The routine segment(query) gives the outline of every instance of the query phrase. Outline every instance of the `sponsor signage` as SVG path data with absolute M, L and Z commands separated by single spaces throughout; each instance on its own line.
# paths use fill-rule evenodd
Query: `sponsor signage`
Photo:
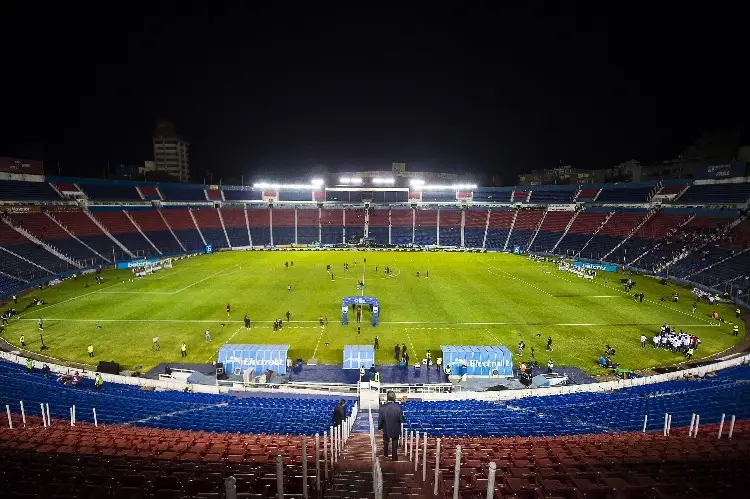
M 616 272 L 618 266 L 610 264 L 596 263 L 576 261 L 572 263 L 573 268 L 574 267 L 597 271 Z
M 21 174 L 44 175 L 44 165 L 42 161 L 30 160 L 6 157 L 0 157 L 0 171 L 4 172 Z
M 452 375 L 487 376 L 496 376 L 507 377 L 513 375 L 512 369 L 513 363 L 512 354 L 508 348 L 502 345 L 484 346 L 443 346 L 441 348 L 444 366 L 450 366 Z
M 274 371 L 278 374 L 286 374 L 286 361 L 289 345 L 265 345 L 243 344 L 228 344 L 221 347 L 218 354 L 218 362 L 222 362 L 227 373 L 234 373 L 238 372 L 243 373 L 249 370 L 256 374 L 261 373 L 269 369 Z
M 576 204 L 551 204 L 547 206 L 547 210 L 550 211 L 575 211 L 576 209 Z
M 158 259 L 144 259 L 140 260 L 133 260 L 125 262 L 117 262 L 117 269 L 127 269 L 139 267 L 149 264 L 159 263 L 161 261 Z
M 41 211 L 39 206 L 4 206 L 3 209 L 6 213 L 14 213 L 18 214 L 27 213 L 40 213 Z
M 712 179 L 723 179 L 746 176 L 747 170 L 745 163 L 736 163 L 732 164 L 715 165 L 704 167 L 696 167 L 694 173 L 694 178 L 703 180 Z

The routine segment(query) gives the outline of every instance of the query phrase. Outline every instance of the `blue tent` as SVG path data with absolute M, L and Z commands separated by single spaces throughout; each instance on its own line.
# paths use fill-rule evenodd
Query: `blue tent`
M 259 374 L 268 369 L 274 370 L 277 374 L 286 374 L 286 361 L 289 345 L 234 344 L 225 344 L 220 349 L 218 355 L 218 361 L 224 364 L 225 372 L 232 374 L 243 374 L 246 370 L 251 369 L 254 373 Z
M 492 376 L 508 377 L 513 376 L 513 367 L 512 354 L 506 346 L 441 346 L 443 358 L 443 365 L 451 365 L 451 372 L 456 375 L 483 376 Z
M 342 299 L 342 325 L 348 325 L 348 313 L 350 305 L 370 305 L 372 308 L 372 325 L 377 327 L 379 320 L 379 303 L 377 298 L 362 296 L 350 296 Z
M 361 367 L 368 369 L 375 363 L 375 353 L 373 345 L 345 345 L 343 353 L 343 369 L 358 369 Z

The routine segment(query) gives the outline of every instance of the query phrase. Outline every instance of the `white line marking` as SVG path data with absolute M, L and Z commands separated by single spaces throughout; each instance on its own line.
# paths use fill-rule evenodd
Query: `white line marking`
M 244 323 L 243 326 L 241 326 L 228 338 L 224 344 L 230 344 L 232 339 L 233 339 L 240 330 L 244 329 Z M 205 361 L 206 362 L 212 361 L 212 359 L 217 358 L 218 353 L 222 345 L 220 345 L 216 352 Z
M 84 294 L 75 296 L 62 301 L 28 311 L 28 314 L 37 315 L 40 311 L 78 299 L 83 298 L 90 295 L 95 293 L 99 293 L 103 292 L 102 289 L 108 289 L 115 286 L 122 284 L 121 282 L 118 282 L 105 287 L 101 289 L 96 289 Z M 27 313 L 22 311 L 19 315 L 19 319 L 20 318 Z
M 315 358 L 319 345 L 325 331 L 325 327 L 320 327 L 321 331 L 318 338 L 314 351 L 312 355 L 312 358 Z
M 226 271 L 231 269 L 235 269 L 239 270 L 239 265 L 235 265 L 235 266 L 224 269 L 208 276 L 202 279 L 175 291 L 171 294 L 176 294 L 186 290 L 194 286 L 214 277 L 225 272 Z
M 406 335 L 407 333 L 407 338 L 410 343 L 410 346 L 412 353 L 416 355 L 416 351 L 413 344 L 412 340 L 409 334 L 408 329 L 405 329 Z
M 489 268 L 485 270 L 494 275 L 501 277 L 504 277 L 488 269 L 490 268 L 494 269 L 500 272 L 506 276 L 512 278 L 521 282 L 532 288 L 549 296 L 554 297 L 552 294 L 520 278 L 501 269 L 489 265 Z
M 500 342 L 497 338 L 493 333 L 491 333 L 489 329 L 485 329 L 489 335 L 493 338 L 495 342 L 500 343 Z

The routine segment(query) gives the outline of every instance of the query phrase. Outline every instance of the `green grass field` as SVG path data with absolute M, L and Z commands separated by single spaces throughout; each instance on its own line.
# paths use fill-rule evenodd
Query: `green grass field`
M 580 279 L 549 264 L 530 262 L 525 257 L 505 254 L 387 252 L 226 252 L 178 261 L 172 268 L 132 282 L 130 270 L 104 272 L 105 284 L 95 285 L 93 275 L 23 296 L 16 308 L 22 311 L 35 295 L 49 304 L 27 309 L 4 330 L 1 336 L 16 346 L 24 333 L 28 350 L 40 350 L 36 319 L 43 317 L 48 356 L 91 364 L 85 347 L 94 344 L 95 360 L 114 360 L 129 369 L 141 363 L 146 370 L 162 362 L 180 361 L 180 342 L 188 343 L 188 362 L 209 362 L 216 359 L 218 348 L 225 343 L 289 344 L 291 358 L 317 358 L 319 363 L 341 364 L 344 344 L 370 344 L 378 334 L 381 347 L 376 363 L 394 363 L 393 348 L 396 343 L 406 343 L 414 360 L 428 349 L 438 352 L 440 345 L 507 345 L 514 353 L 520 340 L 525 341 L 527 358 L 533 345 L 540 364 L 551 357 L 556 365 L 575 365 L 592 374 L 602 373 L 595 363 L 606 342 L 618 350 L 616 360 L 629 369 L 641 369 L 684 361 L 682 355 L 651 348 L 650 339 L 664 321 L 697 335 L 703 340 L 697 358 L 726 350 L 744 337 L 744 323 L 739 338 L 733 338 L 729 324 L 715 325 L 708 317 L 713 308 L 701 303 L 695 315 L 691 313 L 692 295 L 688 289 L 665 286 L 650 277 L 637 277 L 637 290 L 646 293 L 646 302 L 638 304 L 621 291 L 618 274 L 600 273 L 594 281 Z M 365 295 L 379 297 L 381 309 L 380 326 L 371 327 L 369 311 L 364 313 L 361 336 L 357 334 L 353 313 L 348 326 L 340 326 L 341 297 L 360 294 L 356 288 L 357 279 L 365 279 Z M 292 322 L 276 333 L 272 331 L 272 321 L 291 311 Z M 680 304 L 659 301 L 676 289 L 681 293 Z M 723 317 L 734 318 L 733 307 L 716 306 Z M 547 335 L 552 336 L 554 349 L 550 355 L 543 350 Z M 160 336 L 161 352 L 152 352 L 152 336 Z M 329 317 L 328 327 L 320 328 L 316 322 L 320 314 Z M 638 340 L 643 331 L 649 338 L 649 347 L 642 349 Z M 244 313 L 253 320 L 249 331 L 242 324 Z M 209 328 L 214 341 L 205 344 L 203 331 Z M 386 264 L 394 270 L 390 278 L 382 273 Z M 285 268 L 284 261 L 294 259 L 294 267 Z M 331 264 L 335 281 L 325 270 Z M 228 318 L 224 308 L 230 303 L 232 311 Z M 348 273 L 343 270 L 344 262 L 351 264 Z

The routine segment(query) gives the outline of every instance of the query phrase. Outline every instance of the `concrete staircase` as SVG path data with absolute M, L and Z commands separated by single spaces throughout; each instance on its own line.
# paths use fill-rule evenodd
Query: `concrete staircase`
M 628 235 L 624 238 L 601 259 L 607 261 L 607 258 L 624 244 L 639 230 L 653 217 L 657 210 L 649 210 L 647 214 L 634 229 L 631 230 Z
M 332 479 L 324 497 L 346 498 L 351 499 L 374 498 L 371 445 L 369 434 L 364 433 L 352 433 L 349 438 L 333 471 Z M 414 470 L 414 464 L 406 459 L 400 451 L 400 460 L 395 462 L 382 456 L 382 437 L 376 433 L 376 437 L 383 478 L 383 498 L 426 499 L 431 496 L 426 492 L 421 483 L 421 473 L 418 477 Z
M 597 235 L 600 231 L 606 224 L 613 215 L 614 215 L 615 211 L 611 211 L 613 212 L 609 212 L 604 220 L 580 250 L 578 250 L 576 254 L 580 256 L 584 250 Z

